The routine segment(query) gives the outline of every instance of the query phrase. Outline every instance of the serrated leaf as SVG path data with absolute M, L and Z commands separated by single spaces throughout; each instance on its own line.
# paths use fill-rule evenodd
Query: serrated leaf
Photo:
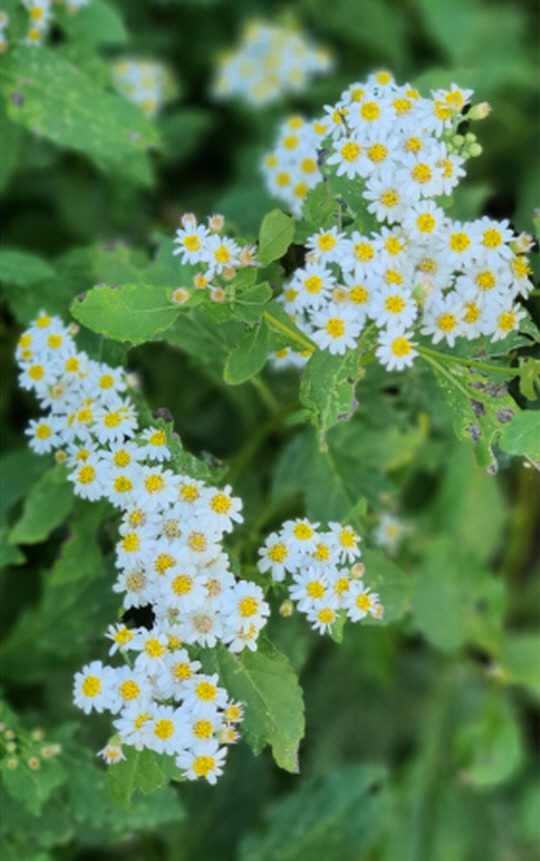
M 0 252 L 0 279 L 5 283 L 22 287 L 55 277 L 55 269 L 46 261 L 37 255 L 17 249 L 3 247 Z
M 269 213 L 263 218 L 259 233 L 258 258 L 263 267 L 275 260 L 279 260 L 284 255 L 294 239 L 294 222 L 292 218 L 281 211 L 277 209 Z
M 144 284 L 125 284 L 119 287 L 99 286 L 89 291 L 81 298 L 72 303 L 71 311 L 75 319 L 92 330 L 117 340 L 139 344 L 149 340 L 172 325 L 179 313 L 179 309 L 170 300 L 170 288 Z
M 113 797 L 123 806 L 127 808 L 131 808 L 131 797 L 137 789 L 147 795 L 158 789 L 166 783 L 168 777 L 159 765 L 161 756 L 145 747 L 141 752 L 130 746 L 124 746 L 125 759 L 110 766 L 107 771 L 107 781 Z
M 304 222 L 300 221 L 297 227 L 297 240 L 303 242 L 313 233 L 317 231 L 320 227 L 329 228 L 335 224 L 339 210 L 339 205 L 332 193 L 327 182 L 322 182 L 309 191 L 303 205 L 303 214 Z
M 353 411 L 355 386 L 359 375 L 358 356 L 350 350 L 343 355 L 334 355 L 322 350 L 316 352 L 310 357 L 303 374 L 300 390 L 300 400 L 312 413 L 312 419 L 319 431 L 320 440 L 324 445 L 327 431 L 341 420 L 349 418 Z
M 510 454 L 523 456 L 540 463 L 540 412 L 531 410 L 518 413 L 504 430 L 499 440 L 499 447 L 504 451 Z
M 245 718 L 242 725 L 242 733 L 256 754 L 260 753 L 266 744 L 270 744 L 275 761 L 281 768 L 294 773 L 299 772 L 298 757 L 298 746 L 304 735 L 304 708 L 302 694 L 296 675 L 287 658 L 268 641 L 260 638 L 258 650 L 252 652 L 246 649 L 239 659 L 221 645 L 204 655 L 204 664 L 207 670 L 218 672 L 221 680 L 233 698 L 245 704 Z
M 27 128 L 31 133 L 48 139 L 60 146 L 84 153 L 103 170 L 120 174 L 133 181 L 148 184 L 151 179 L 151 171 L 147 153 L 149 148 L 158 146 L 158 136 L 154 126 L 137 107 L 120 96 L 105 90 L 97 81 L 62 54 L 61 49 L 49 49 L 43 45 L 38 52 L 31 47 L 18 46 L 12 49 L 3 61 L 3 91 L 7 114 L 12 121 Z
M 229 354 L 224 369 L 224 381 L 231 385 L 237 385 L 246 381 L 258 373 L 264 366 L 267 360 L 269 349 L 269 331 L 266 323 L 263 319 L 260 324 L 245 334 L 237 345 Z
M 9 533 L 9 544 L 28 544 L 37 543 L 47 538 L 50 533 L 65 520 L 73 505 L 74 497 L 72 485 L 67 480 L 65 467 L 56 465 L 45 472 L 31 488 L 25 500 L 22 516 Z

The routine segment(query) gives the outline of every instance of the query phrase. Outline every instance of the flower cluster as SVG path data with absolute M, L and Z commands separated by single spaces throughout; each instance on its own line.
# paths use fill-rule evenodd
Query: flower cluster
M 93 360 L 75 347 L 73 328 L 42 312 L 20 339 L 17 348 L 21 387 L 33 390 L 48 415 L 31 421 L 27 431 L 32 449 L 40 454 L 55 451 L 57 460 L 66 464 L 77 496 L 90 500 L 107 499 L 121 514 L 116 554 L 118 577 L 112 589 L 123 595 L 123 608 L 151 607 L 153 620 L 151 629 L 113 625 L 106 634 L 112 641 L 111 651 L 127 658 L 127 666 L 113 667 L 94 661 L 75 676 L 74 700 L 85 712 L 108 709 L 118 715 L 115 724 L 121 743 L 176 755 L 178 764 L 191 780 L 201 776 L 213 783 L 220 772 L 226 749 L 219 746 L 237 739 L 234 724 L 242 718 L 241 706 L 230 701 L 226 691 L 218 686 L 217 677 L 199 673 L 201 665 L 190 657 L 190 646 L 213 646 L 222 641 L 232 652 L 256 648 L 258 636 L 270 610 L 258 585 L 235 578 L 221 540 L 242 519 L 240 501 L 232 496 L 230 486 L 220 489 L 167 467 L 172 455 L 164 427 L 139 428 L 137 413 L 128 395 L 128 376 L 121 370 Z
M 327 50 L 315 45 L 297 30 L 260 21 L 255 21 L 246 25 L 240 43 L 235 49 L 224 54 L 220 59 L 212 89 L 214 96 L 224 99 L 237 97 L 253 106 L 260 107 L 276 101 L 284 94 L 302 92 L 314 75 L 326 72 L 331 68 L 332 58 Z
M 5 767 L 12 772 L 22 766 L 26 766 L 33 771 L 41 770 L 43 760 L 49 760 L 59 755 L 62 751 L 62 747 L 59 743 L 46 740 L 44 730 L 38 727 L 28 732 L 20 726 L 13 712 L 0 703 L 0 749 L 3 759 L 5 756 Z
M 124 58 L 115 61 L 112 66 L 113 83 L 117 91 L 127 99 L 137 105 L 148 117 L 154 117 L 172 95 L 175 89 L 174 79 L 167 66 L 157 61 L 137 58 Z
M 181 263 L 193 266 L 193 286 L 197 289 L 208 289 L 213 300 L 217 302 L 223 302 L 227 295 L 226 284 L 235 277 L 238 268 L 258 266 L 254 248 L 250 246 L 240 246 L 232 238 L 222 235 L 225 224 L 224 216 L 217 214 L 209 217 L 207 225 L 198 223 L 196 216 L 192 213 L 185 213 L 181 219 L 181 227 L 177 230 L 174 242 L 176 246 L 173 254 L 180 255 Z M 172 300 L 179 304 L 185 303 L 191 296 L 189 288 L 180 287 L 173 293 Z
M 259 571 L 270 573 L 274 581 L 280 582 L 285 580 L 287 573 L 291 577 L 288 588 L 290 598 L 282 607 L 282 614 L 289 615 L 295 601 L 297 609 L 306 615 L 313 628 L 321 633 L 331 632 L 339 617 L 348 618 L 354 622 L 359 621 L 369 615 L 377 619 L 381 619 L 384 611 L 378 595 L 365 586 L 362 580 L 366 567 L 360 561 L 359 536 L 351 527 L 332 522 L 326 531 L 319 530 L 319 525 L 304 518 L 286 521 L 278 532 L 271 533 L 260 550 Z
M 49 31 L 54 19 L 53 0 L 19 0 L 28 14 L 26 30 L 26 34 L 22 42 L 27 45 L 38 46 L 42 44 Z M 9 45 L 5 31 L 10 22 L 9 15 L 3 10 L 0 14 L 0 53 L 5 52 Z M 90 0 L 69 0 L 67 7 L 69 12 L 75 12 L 80 8 L 88 4 Z
M 449 90 L 436 90 L 428 100 L 410 85 L 398 86 L 388 73 L 378 73 L 344 91 L 336 105 L 327 106 L 325 115 L 312 124 L 294 116 L 280 130 L 277 148 L 266 157 L 263 168 L 270 190 L 284 199 L 297 216 L 310 189 L 323 182 L 349 182 L 361 204 L 361 225 L 326 225 L 307 238 L 305 264 L 294 272 L 282 299 L 285 309 L 320 348 L 339 354 L 355 348 L 366 327 L 377 330 L 376 356 L 386 368 L 400 370 L 411 365 L 416 354 L 415 332 L 452 347 L 457 337 L 472 339 L 488 335 L 494 341 L 517 329 L 524 312 L 515 300 L 531 291 L 530 268 L 525 253 L 531 248 L 531 239 L 527 234 L 515 235 L 507 222 L 484 217 L 466 223 L 448 217 L 442 205 L 464 174 L 465 159 L 481 152 L 473 133 L 459 134 L 464 119 L 480 119 L 490 111 L 486 104 L 469 107 L 472 93 L 453 84 Z

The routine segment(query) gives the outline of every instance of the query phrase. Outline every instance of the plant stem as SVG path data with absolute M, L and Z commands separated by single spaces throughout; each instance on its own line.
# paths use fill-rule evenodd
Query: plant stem
M 425 357 L 432 357 L 438 360 L 448 361 L 452 363 L 470 367 L 474 367 L 487 372 L 503 373 L 507 376 L 516 376 L 520 374 L 520 369 L 515 367 L 491 365 L 487 363 L 473 359 L 457 357 L 449 354 L 445 354 L 425 347 L 417 346 L 418 352 Z

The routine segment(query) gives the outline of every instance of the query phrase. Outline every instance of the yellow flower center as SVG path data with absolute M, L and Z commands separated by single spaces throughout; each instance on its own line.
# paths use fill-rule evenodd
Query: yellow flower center
M 93 698 L 97 696 L 101 692 L 102 688 L 102 682 L 100 678 L 96 676 L 90 675 L 85 678 L 82 684 L 81 688 L 82 692 L 86 697 Z
M 239 607 L 240 615 L 244 618 L 248 618 L 252 616 L 256 615 L 259 608 L 259 602 L 253 596 L 249 596 L 242 599 L 239 603 Z
M 340 318 L 330 318 L 326 324 L 325 328 L 328 334 L 333 338 L 338 338 L 342 337 L 345 333 L 346 329 L 344 321 Z
M 273 562 L 282 563 L 286 559 L 288 555 L 288 551 L 286 545 L 279 543 L 272 546 L 268 552 L 268 556 Z
M 140 693 L 140 687 L 134 680 L 130 679 L 123 682 L 119 687 L 119 691 L 121 696 L 125 701 L 129 701 L 135 699 Z

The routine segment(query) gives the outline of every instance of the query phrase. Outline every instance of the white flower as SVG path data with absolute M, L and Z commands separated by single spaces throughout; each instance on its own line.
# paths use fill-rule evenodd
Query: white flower
M 73 699 L 75 704 L 87 714 L 93 710 L 100 712 L 114 707 L 116 696 L 113 688 L 114 674 L 111 668 L 103 665 L 101 661 L 93 661 L 76 674 L 74 680 Z
M 344 354 L 348 349 L 355 349 L 362 326 L 358 319 L 354 309 L 351 305 L 343 303 L 329 303 L 325 308 L 313 314 L 313 325 L 316 327 L 311 337 L 321 349 L 328 349 L 331 354 Z
M 215 784 L 218 776 L 222 774 L 223 770 L 224 762 L 227 752 L 227 748 L 219 748 L 219 744 L 216 739 L 206 743 L 200 742 L 194 745 L 190 750 L 184 751 L 177 756 L 176 761 L 177 766 L 185 772 L 188 780 L 196 780 L 201 777 L 207 780 L 211 785 Z
M 375 352 L 378 359 L 388 370 L 400 370 L 412 366 L 414 359 L 418 354 L 414 347 L 412 332 L 406 332 L 400 333 L 391 330 L 379 332 L 378 346 Z

